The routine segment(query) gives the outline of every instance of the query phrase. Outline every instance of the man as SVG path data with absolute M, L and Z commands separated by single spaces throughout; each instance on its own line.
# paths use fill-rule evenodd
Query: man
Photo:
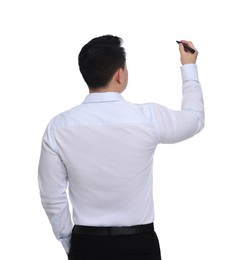
M 198 78 L 196 65 L 197 51 L 193 54 L 184 50 L 183 43 L 193 48 L 192 42 L 182 41 L 179 46 L 182 66 L 181 68 L 183 87 L 182 111 L 173 111 L 159 104 L 151 103 L 137 105 L 125 101 L 121 95 L 127 85 L 128 79 L 125 51 L 120 38 L 109 35 L 93 39 L 83 47 L 79 55 L 79 67 L 82 75 L 89 88 L 89 93 L 82 104 L 53 118 L 46 129 L 43 139 L 39 167 L 39 184 L 42 203 L 47 214 L 57 239 L 61 241 L 70 260 L 105 259 L 126 260 L 130 259 L 153 260 L 161 259 L 158 239 L 153 227 L 154 215 L 152 192 L 152 171 L 153 155 L 158 144 L 179 142 L 189 138 L 198 133 L 204 127 L 204 112 L 202 92 Z M 73 210 L 73 225 L 72 223 L 68 200 L 66 192 L 68 186 L 70 199 Z

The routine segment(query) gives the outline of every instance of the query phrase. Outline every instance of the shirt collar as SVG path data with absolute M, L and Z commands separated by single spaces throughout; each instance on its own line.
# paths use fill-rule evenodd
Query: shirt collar
M 116 92 L 104 92 L 102 93 L 92 93 L 88 94 L 83 102 L 84 103 L 92 103 L 109 102 L 114 102 L 124 100 L 120 93 Z

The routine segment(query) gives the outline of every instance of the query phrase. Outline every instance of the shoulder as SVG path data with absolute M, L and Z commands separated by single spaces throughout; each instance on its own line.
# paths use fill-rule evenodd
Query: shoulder
M 166 107 L 161 105 L 157 103 L 151 102 L 146 102 L 148 103 L 143 103 L 139 104 L 133 103 L 132 104 L 133 109 L 140 115 L 145 118 L 149 121 L 154 122 L 157 120 L 157 113 L 159 113 L 159 111 L 167 109 Z
M 48 125 L 49 127 L 54 129 L 63 127 L 70 124 L 73 124 L 77 116 L 75 116 L 79 113 L 80 109 L 80 105 L 78 105 L 76 106 L 71 108 L 60 113 L 56 115 L 52 118 L 51 119 Z

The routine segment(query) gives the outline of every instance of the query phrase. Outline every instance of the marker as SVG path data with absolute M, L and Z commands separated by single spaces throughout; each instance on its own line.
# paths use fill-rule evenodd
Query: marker
M 175 41 L 179 44 L 182 43 L 184 47 L 185 51 L 188 51 L 192 53 L 192 54 L 195 53 L 195 50 L 192 48 L 188 46 L 189 45 L 180 41 Z

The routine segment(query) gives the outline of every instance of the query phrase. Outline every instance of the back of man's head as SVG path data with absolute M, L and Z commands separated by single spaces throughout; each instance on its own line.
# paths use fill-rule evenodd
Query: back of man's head
M 122 39 L 116 36 L 109 35 L 105 35 L 100 37 L 95 38 L 90 41 L 85 45 L 84 45 L 79 54 L 78 60 L 79 64 L 80 71 L 85 81 L 90 89 L 95 89 L 106 86 L 113 76 L 116 71 L 121 68 L 124 69 L 126 61 L 126 56 L 125 51 L 123 47 L 121 47 Z

